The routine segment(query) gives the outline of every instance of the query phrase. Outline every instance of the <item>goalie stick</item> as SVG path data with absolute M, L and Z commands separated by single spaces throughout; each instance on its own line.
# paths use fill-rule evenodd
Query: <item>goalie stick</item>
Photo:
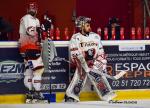
M 121 71 L 117 74 L 114 76 L 110 76 L 112 75 L 107 74 L 106 70 L 104 70 L 100 72 L 98 72 L 100 71 L 95 69 L 95 72 L 99 73 L 104 76 L 108 78 L 113 80 L 117 80 L 121 78 L 121 77 L 127 73 L 128 72 L 121 70 L 123 71 Z M 65 59 L 66 58 L 62 58 L 57 56 L 55 58 L 61 59 L 66 62 L 70 64 L 72 63 L 70 61 Z

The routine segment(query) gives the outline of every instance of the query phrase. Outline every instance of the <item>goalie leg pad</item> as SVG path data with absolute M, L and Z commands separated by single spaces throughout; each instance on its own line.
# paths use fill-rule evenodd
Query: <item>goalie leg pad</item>
M 107 100 L 107 101 L 113 98 L 114 98 L 114 96 L 110 96 L 110 94 L 114 93 L 110 86 L 108 81 L 105 76 L 101 76 L 100 74 L 90 71 L 88 74 L 89 79 L 90 79 L 93 84 L 98 95 L 102 100 Z
M 42 48 L 42 54 L 41 54 L 44 65 L 45 70 L 48 70 L 49 68 L 49 63 L 51 63 L 57 55 L 56 49 L 53 41 L 51 41 L 47 39 L 45 40 L 44 40 Z
M 79 95 L 86 81 L 87 77 L 86 73 L 85 76 L 80 76 L 78 72 L 79 71 L 76 71 L 72 80 L 69 86 L 66 91 L 66 95 L 69 97 L 71 97 L 77 100 L 78 102 L 79 100 Z

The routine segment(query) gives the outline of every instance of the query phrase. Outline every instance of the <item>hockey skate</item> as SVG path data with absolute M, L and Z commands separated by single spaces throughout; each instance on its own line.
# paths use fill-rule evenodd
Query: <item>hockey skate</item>
M 108 93 L 100 99 L 104 100 L 102 101 L 109 101 L 116 97 L 117 96 L 115 92 L 113 91 L 112 91 Z
M 39 92 L 35 92 L 33 96 L 33 98 L 32 103 L 35 104 L 40 104 L 40 103 L 44 104 L 48 104 L 50 102 L 44 98 L 43 94 Z
M 79 101 L 71 97 L 68 97 L 65 93 L 64 100 L 63 102 L 79 102 Z
M 33 94 L 30 90 L 26 95 L 26 104 L 31 104 L 33 99 Z

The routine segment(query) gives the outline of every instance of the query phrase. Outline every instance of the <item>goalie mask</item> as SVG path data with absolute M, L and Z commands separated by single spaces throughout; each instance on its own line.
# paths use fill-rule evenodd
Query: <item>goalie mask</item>
M 90 23 L 91 22 L 91 18 L 86 17 L 82 16 L 80 16 L 76 19 L 75 23 L 76 27 L 80 29 L 87 23 Z

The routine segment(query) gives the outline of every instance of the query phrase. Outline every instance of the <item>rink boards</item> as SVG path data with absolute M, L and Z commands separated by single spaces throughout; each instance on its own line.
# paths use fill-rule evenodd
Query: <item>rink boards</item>
M 146 40 L 140 41 L 137 40 L 133 41 L 102 41 L 102 45 L 103 44 L 106 51 L 104 52 L 112 52 L 108 54 L 108 66 L 109 74 L 112 75 L 116 74 L 117 71 L 123 68 L 128 71 L 128 74 L 118 81 L 113 81 L 109 80 L 113 89 L 115 90 L 118 96 L 114 99 L 116 100 L 133 99 L 150 99 L 150 83 L 149 62 L 149 47 L 150 41 Z M 19 55 L 17 55 L 18 52 L 17 47 L 17 42 L 0 42 L 0 49 L 10 48 L 8 49 L 10 50 L 16 47 L 15 51 L 17 58 L 16 58 L 15 54 L 13 55 L 8 55 L 13 59 L 10 64 L 14 64 L 16 65 L 11 65 L 14 71 L 10 71 L 10 73 L 6 72 L 6 70 L 1 71 L 0 78 L 2 78 L 0 85 L 2 87 L 0 91 L 1 96 L 0 97 L 0 103 L 24 103 L 25 98 L 24 93 L 25 93 L 25 89 L 22 82 L 23 74 L 22 69 L 23 71 L 23 65 Z M 71 75 L 70 70 L 67 63 L 62 60 L 63 59 L 65 59 L 69 60 L 69 58 L 67 50 L 68 45 L 68 41 L 54 41 L 55 44 L 59 53 L 60 58 L 63 58 L 60 60 L 56 61 L 52 64 L 53 66 L 53 71 L 54 73 L 50 75 L 50 79 L 49 78 L 49 73 L 45 74 L 44 80 L 51 80 L 53 83 L 51 86 L 53 94 L 47 96 L 54 102 L 60 102 L 62 101 L 64 96 L 64 92 L 67 87 L 69 83 L 70 77 L 67 77 L 69 72 L 69 76 Z M 88 85 L 87 88 L 82 92 L 80 97 L 81 101 L 99 100 L 99 99 L 94 91 L 89 88 L 88 87 L 92 85 Z M 43 84 L 43 90 L 47 90 L 48 91 L 50 87 L 50 84 L 46 81 L 43 82 L 46 84 Z M 8 76 L 6 78 L 11 75 L 15 75 L 17 76 L 17 80 L 16 81 L 15 77 L 8 80 L 3 77 Z M 10 62 L 8 57 L 5 57 L 7 61 L 2 64 L 6 64 Z M 5 67 L 1 65 L 1 70 L 6 68 Z M 60 64 L 65 64 L 66 67 L 64 67 Z M 62 51 L 66 51 L 63 54 Z M 17 62 L 14 60 L 18 59 Z M 113 65 L 116 64 L 117 62 L 117 65 Z M 124 64 L 126 65 L 121 65 Z M 59 67 L 60 69 L 57 68 Z M 138 70 L 140 71 L 135 71 Z M 66 79 L 61 79 L 64 78 Z
M 58 103 L 42 104 L 15 104 L 13 105 L 7 104 L 3 105 L 5 104 L 0 105 L 0 108 L 149 108 L 150 103 L 149 102 L 148 100 L 139 101 L 139 100 L 132 101 L 128 100 L 124 100 L 126 101 L 112 101 L 108 102 L 100 101 L 89 101 L 85 102 L 73 103 Z

